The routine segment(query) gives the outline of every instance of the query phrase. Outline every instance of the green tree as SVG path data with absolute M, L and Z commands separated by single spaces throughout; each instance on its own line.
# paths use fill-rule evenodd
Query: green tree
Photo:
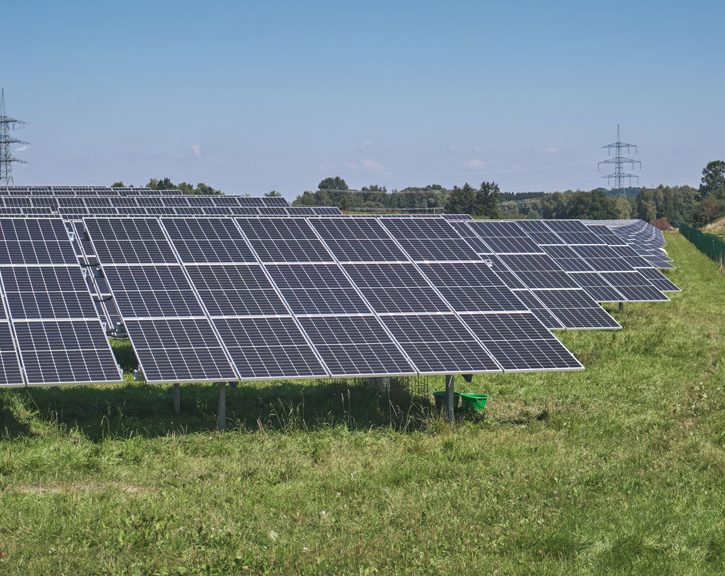
M 481 216 L 485 216 L 492 219 L 500 218 L 501 212 L 501 198 L 500 189 L 497 183 L 484 181 L 476 192 L 475 205 L 472 215 Z
M 125 184 L 121 181 L 117 181 L 119 182 L 115 182 L 110 186 L 113 188 L 124 188 L 125 186 Z
M 272 190 L 264 194 L 265 197 L 272 198 L 278 198 L 282 197 L 282 194 L 276 190 Z
M 146 187 L 155 190 L 159 190 L 180 189 L 170 180 L 171 179 L 167 177 L 162 179 L 150 179 Z
M 444 209 L 447 213 L 456 214 L 472 214 L 475 212 L 477 191 L 466 182 L 462 188 L 455 186 L 448 196 Z
M 719 160 L 709 162 L 703 170 L 702 175 L 700 188 L 701 196 L 704 197 L 707 193 L 719 190 L 725 189 L 725 161 Z
M 318 190 L 348 190 L 348 187 L 344 179 L 338 176 L 333 177 L 329 177 L 322 180 L 318 185 Z

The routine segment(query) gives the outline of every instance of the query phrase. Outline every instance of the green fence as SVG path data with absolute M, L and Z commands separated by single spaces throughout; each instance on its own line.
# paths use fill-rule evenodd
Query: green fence
M 681 223 L 679 227 L 680 232 L 703 253 L 716 262 L 723 266 L 725 262 L 725 240 L 712 234 L 703 233 L 696 229 Z

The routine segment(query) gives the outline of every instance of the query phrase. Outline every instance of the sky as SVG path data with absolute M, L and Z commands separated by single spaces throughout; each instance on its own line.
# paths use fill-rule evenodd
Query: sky
M 31 143 L 13 148 L 27 164 L 14 166 L 15 184 L 145 184 L 151 177 L 209 184 L 227 193 L 260 194 L 276 189 L 290 199 L 328 176 L 341 175 L 352 188 L 378 183 L 391 189 L 432 184 L 450 185 L 494 180 L 506 191 L 588 189 L 607 184 L 596 164 L 608 156 L 602 146 L 616 140 L 616 125 L 621 124 L 622 140 L 639 145 L 641 186 L 698 184 L 702 169 L 709 160 L 725 159 L 725 43 L 722 36 L 725 1 L 529 2 L 514 1 L 243 1 L 58 1 L 3 0 L 0 84 L 6 91 L 7 114 L 28 122 L 15 136 Z

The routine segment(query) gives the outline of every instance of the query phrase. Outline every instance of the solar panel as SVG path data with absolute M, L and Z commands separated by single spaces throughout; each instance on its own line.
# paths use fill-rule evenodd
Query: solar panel
M 619 324 L 603 309 L 599 306 L 581 289 L 575 290 L 535 290 L 536 296 L 557 318 L 566 329 L 597 329 L 620 328 Z
M 360 291 L 370 304 L 376 313 L 436 312 L 449 310 L 447 305 L 430 285 L 425 278 L 413 264 L 391 263 L 381 263 L 377 264 L 345 264 L 344 268 Z
M 602 276 L 624 296 L 627 301 L 653 302 L 660 301 L 667 301 L 668 297 L 655 287 L 647 278 L 642 275 L 640 271 L 634 271 L 630 272 L 608 272 L 602 273 Z
M 159 223 L 156 219 L 126 218 L 88 218 L 84 220 L 87 231 L 92 241 L 95 253 L 98 257 L 101 263 L 114 264 L 173 263 L 177 262 L 171 246 L 165 238 Z
M 577 288 L 576 283 L 563 271 L 559 267 L 550 256 L 543 254 L 509 255 L 500 255 L 500 260 L 521 280 L 525 287 L 534 289 L 539 288 Z
M 590 245 L 586 246 L 573 246 L 572 249 L 591 266 L 592 269 L 602 272 L 609 271 L 628 271 L 634 268 L 616 253 L 612 247 L 605 245 L 594 246 Z
M 516 296 L 486 264 L 481 263 L 432 263 L 419 265 L 422 271 L 457 312 L 503 311 L 526 310 L 526 307 Z
M 383 225 L 398 242 L 405 252 L 415 261 L 474 261 L 479 259 L 477 254 L 458 234 L 445 220 L 434 218 L 386 218 L 380 220 Z
M 187 265 L 186 269 L 190 278 L 210 316 L 227 316 L 286 315 L 288 311 L 260 266 L 256 264 L 249 265 Z
M 121 382 L 121 375 L 99 320 L 75 321 L 18 321 L 13 323 L 17 338 L 19 351 L 28 385 L 102 383 Z
M 430 314 L 426 315 L 407 315 L 385 316 L 381 318 L 420 373 L 440 374 L 489 372 L 500 371 L 499 367 L 477 340 L 471 335 L 458 317 L 452 314 Z
M 515 222 L 535 243 L 541 247 L 549 245 L 559 245 L 564 243 L 562 239 L 555 233 L 541 220 L 522 220 Z
M 513 371 L 583 369 L 581 364 L 544 326 L 531 312 L 520 313 L 470 314 L 462 317 L 464 321 L 504 370 Z
M 619 292 L 597 272 L 584 272 L 582 273 L 576 273 L 571 275 L 572 279 L 590 296 L 597 302 L 621 302 L 627 299 Z
M 294 313 L 298 315 L 307 314 L 346 314 L 369 313 L 370 310 L 337 264 L 294 264 L 292 265 L 268 265 L 266 268 L 280 292 Z
M 513 222 L 475 221 L 466 223 L 466 224 L 483 242 L 488 247 L 487 254 L 530 254 L 543 252 L 522 229 Z
M 224 381 L 237 380 L 237 376 L 230 364 L 224 351 L 207 319 L 143 319 L 125 321 L 125 326 L 146 379 L 150 382 Z
M 306 220 L 299 218 L 275 218 L 253 219 L 246 218 L 237 220 L 244 233 L 262 262 L 330 262 L 334 260 L 325 247 L 316 236 L 314 231 L 308 224 Z
M 376 318 L 372 316 L 307 316 L 299 319 L 303 329 L 326 365 L 331 376 L 367 376 L 410 375 L 416 372 Z
M 220 318 L 213 321 L 231 357 L 238 372 L 243 379 L 291 377 L 326 377 L 327 373 L 294 321 L 287 316 L 274 318 Z
M 76 267 L 46 266 L 14 266 L 0 268 L 0 273 L 11 316 L 14 320 L 27 319 L 70 319 L 97 318 L 96 310 L 81 270 Z
M 76 257 L 63 223 L 61 219 L 33 219 L 5 218 L 0 220 L 0 264 L 77 264 Z
M 517 296 L 546 328 L 551 329 L 560 329 L 565 327 L 542 302 L 536 298 L 535 293 L 527 289 L 522 289 L 514 291 Z
M 104 272 L 113 292 L 113 296 L 121 314 L 125 318 L 181 317 L 194 316 L 203 316 L 204 312 L 201 307 L 193 290 L 180 266 L 125 266 L 105 266 Z
M 550 230 L 556 233 L 558 237 L 562 239 L 563 243 L 571 245 L 582 245 L 605 244 L 604 240 L 599 236 L 593 232 L 579 220 L 546 220 L 545 223 Z
M 644 268 L 637 271 L 643 276 L 653 285 L 658 289 L 664 292 L 678 292 L 681 290 L 660 271 L 654 268 Z
M 314 218 L 309 221 L 339 262 L 408 262 L 408 258 L 391 238 L 376 219 L 368 218 Z
M 163 218 L 162 223 L 183 263 L 256 262 L 254 255 L 245 241 L 243 236 L 231 219 L 211 218 L 199 218 L 195 219 L 187 218 Z
M 579 255 L 572 247 L 563 245 L 547 245 L 542 247 L 543 251 L 553 259 L 560 268 L 567 272 L 591 272 L 593 269 L 582 256 Z
M 8 321 L 0 321 L 0 386 L 18 386 L 23 384 L 23 379 L 13 337 L 9 325 Z M 2 313 L 4 318 L 4 310 Z

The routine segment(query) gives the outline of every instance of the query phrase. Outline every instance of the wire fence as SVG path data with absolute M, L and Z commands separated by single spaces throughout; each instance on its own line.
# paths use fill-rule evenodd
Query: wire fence
M 725 240 L 715 235 L 701 232 L 698 230 L 684 224 L 680 224 L 678 229 L 683 235 L 703 253 L 716 262 L 722 267 L 725 262 Z

